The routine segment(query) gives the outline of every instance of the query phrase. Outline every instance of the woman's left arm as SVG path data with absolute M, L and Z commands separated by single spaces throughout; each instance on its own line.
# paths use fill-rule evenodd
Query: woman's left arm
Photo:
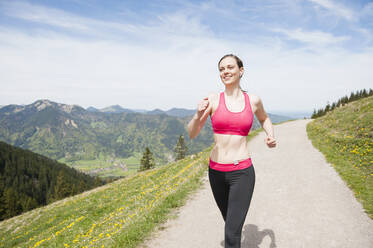
M 252 100 L 254 104 L 255 108 L 255 114 L 257 118 L 267 135 L 265 139 L 267 146 L 271 148 L 276 146 L 276 141 L 274 135 L 274 131 L 272 123 L 270 119 L 264 109 L 262 101 L 259 96 L 254 96 Z

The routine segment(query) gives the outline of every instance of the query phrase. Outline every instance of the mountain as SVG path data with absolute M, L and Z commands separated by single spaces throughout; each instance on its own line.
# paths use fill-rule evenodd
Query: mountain
M 135 112 L 141 113 L 145 113 L 149 110 L 141 109 L 131 109 Z
M 164 111 L 160 109 L 156 109 L 149 111 L 145 111 L 146 114 L 153 115 L 165 114 L 171 116 L 184 118 L 183 117 L 193 116 L 196 111 L 197 110 L 192 110 L 180 108 L 172 108 L 172 109 L 165 111 Z
M 100 110 L 94 107 L 91 106 L 89 107 L 85 110 L 92 112 L 99 112 Z
M 181 117 L 185 117 L 190 116 L 194 114 L 196 110 L 192 110 L 180 108 L 173 108 L 169 110 L 165 111 L 158 109 L 150 110 L 150 111 L 142 109 L 130 109 L 124 108 L 119 105 L 114 105 L 100 109 L 91 106 L 86 109 L 87 111 L 94 112 L 116 113 L 145 113 L 151 115 L 155 115 L 166 114 L 170 116 Z
M 143 113 L 151 115 L 158 115 L 165 114 L 171 116 L 184 118 L 183 117 L 193 116 L 197 110 L 195 109 L 173 108 L 166 111 L 159 109 L 149 110 L 151 111 L 140 109 L 125 109 L 118 105 L 114 105 L 102 109 L 98 109 L 94 107 L 88 107 L 86 111 L 94 112 L 117 113 L 127 112 L 130 113 Z M 300 112 L 283 112 L 283 114 L 268 114 L 272 120 L 273 118 L 277 122 L 281 122 L 287 120 L 298 118 L 302 118 L 305 116 L 310 116 L 310 113 Z
M 113 105 L 100 109 L 96 108 L 91 106 L 86 109 L 87 111 L 94 112 L 114 113 L 124 113 L 140 112 L 142 111 L 136 111 L 129 109 L 123 108 L 119 105 Z
M 66 197 L 71 196 L 104 184 L 103 180 L 89 176 L 56 161 L 36 153 L 16 147 L 0 141 L 0 220 L 12 217 L 21 213 Z
M 147 111 L 146 114 L 153 115 L 159 115 L 166 114 L 166 112 L 160 109 L 155 109 L 151 111 Z
M 181 117 L 192 116 L 196 113 L 197 109 L 189 110 L 190 109 L 177 108 L 173 108 L 171 109 L 167 111 L 166 110 L 166 114 L 170 115 L 171 116 Z
M 181 118 L 170 116 L 163 113 L 161 114 L 121 113 L 91 112 L 77 105 L 69 105 L 57 103 L 44 99 L 25 106 L 15 105 L 8 105 L 0 109 L 0 140 L 16 146 L 36 152 L 57 160 L 63 158 L 66 162 L 95 159 L 100 157 L 127 158 L 137 153 L 142 153 L 147 145 L 158 163 L 169 161 L 173 155 L 173 151 L 180 134 L 184 135 L 190 153 L 194 153 L 209 146 L 213 141 L 211 125 L 206 125 L 199 136 L 193 140 L 188 139 L 186 127 L 192 116 Z
M 116 113 L 128 112 L 130 113 L 134 112 L 141 113 L 145 113 L 149 110 L 139 109 L 131 109 L 123 108 L 119 105 L 114 105 L 100 109 L 96 108 L 91 106 L 86 109 L 87 111 L 94 112 L 99 112 Z
M 135 111 L 131 111 L 133 110 L 123 108 L 119 105 L 114 105 L 100 109 L 101 112 L 112 113 L 131 113 Z

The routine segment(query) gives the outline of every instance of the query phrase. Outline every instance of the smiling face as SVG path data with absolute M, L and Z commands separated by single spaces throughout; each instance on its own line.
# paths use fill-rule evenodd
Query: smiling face
M 239 67 L 235 58 L 233 57 L 227 57 L 222 60 L 221 61 L 219 65 L 220 77 L 222 81 L 224 84 L 228 84 L 239 83 L 241 76 L 243 72 L 243 67 L 239 68 Z

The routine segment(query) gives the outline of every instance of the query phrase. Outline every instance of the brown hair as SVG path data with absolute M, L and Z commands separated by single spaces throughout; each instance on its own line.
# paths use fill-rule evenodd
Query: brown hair
M 228 54 L 224 55 L 219 61 L 218 64 L 218 68 L 219 70 L 220 62 L 227 57 L 233 57 L 236 61 L 237 64 L 239 68 L 242 68 L 243 67 L 243 63 L 242 60 L 235 55 L 233 54 Z M 244 90 L 243 90 L 240 85 L 240 89 L 244 92 L 248 92 Z

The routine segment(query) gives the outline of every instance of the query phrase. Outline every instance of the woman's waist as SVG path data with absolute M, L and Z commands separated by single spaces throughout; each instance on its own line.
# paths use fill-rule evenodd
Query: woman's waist
M 253 165 L 251 158 L 249 156 L 249 158 L 241 160 L 236 160 L 230 163 L 217 162 L 210 158 L 209 163 L 209 168 L 213 170 L 214 171 L 221 171 L 226 172 L 231 171 L 242 170 L 247 168 Z
M 214 147 L 211 152 L 210 155 L 210 159 L 218 163 L 232 163 L 235 161 L 240 161 L 249 159 L 251 157 L 250 153 L 248 149 L 230 149 L 232 148 L 227 149 L 223 149 Z

